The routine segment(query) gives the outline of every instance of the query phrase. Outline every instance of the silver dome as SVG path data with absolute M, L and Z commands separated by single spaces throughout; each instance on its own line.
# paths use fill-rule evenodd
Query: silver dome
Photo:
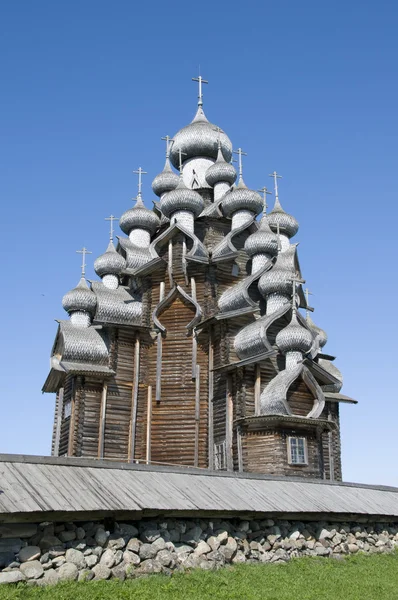
M 169 158 L 167 157 L 163 171 L 157 175 L 154 179 L 152 183 L 152 189 L 155 194 L 160 197 L 164 193 L 168 192 L 176 188 L 179 182 L 179 175 L 174 172 L 171 167 Z
M 273 210 L 268 213 L 268 222 L 271 228 L 275 232 L 277 232 L 279 224 L 279 229 L 280 233 L 285 235 L 289 238 L 293 237 L 297 233 L 299 226 L 297 220 L 291 215 L 285 212 L 282 207 L 277 197 L 275 203 Z
M 97 301 L 96 295 L 90 290 L 84 277 L 82 277 L 75 288 L 65 294 L 62 300 L 62 304 L 65 311 L 71 313 L 77 311 L 89 312 L 92 316 L 95 312 Z
M 162 212 L 166 217 L 170 218 L 173 213 L 177 211 L 184 210 L 192 212 L 196 218 L 201 213 L 204 207 L 204 201 L 201 195 L 197 192 L 186 187 L 183 181 L 182 175 L 181 174 L 178 186 L 173 190 L 167 193 L 162 199 L 160 204 Z
M 248 189 L 242 178 L 241 178 L 237 186 L 230 192 L 225 195 L 222 204 L 223 213 L 228 217 L 230 217 L 239 210 L 247 210 L 257 215 L 262 211 L 263 205 L 263 200 L 259 194 L 253 190 Z
M 326 332 L 315 324 L 311 318 L 309 314 L 307 314 L 306 319 L 306 321 L 309 327 L 314 333 L 317 337 L 319 335 L 318 340 L 320 348 L 323 348 L 327 342 L 328 337 Z
M 170 151 L 170 159 L 174 167 L 179 168 L 179 150 L 181 149 L 184 154 L 184 161 L 194 157 L 201 157 L 212 158 L 216 160 L 218 152 L 218 134 L 215 126 L 208 121 L 200 105 L 192 122 L 177 132 L 173 137 L 174 141 Z M 232 155 L 232 143 L 225 133 L 221 130 L 220 137 L 222 153 L 226 161 L 229 162 Z
M 108 245 L 106 252 L 97 258 L 94 263 L 94 269 L 96 273 L 99 277 L 110 274 L 116 275 L 120 275 L 126 265 L 126 261 L 116 250 L 112 241 Z
M 302 326 L 299 323 L 295 312 L 294 312 L 290 323 L 276 335 L 276 344 L 283 353 L 290 351 L 298 351 L 306 354 L 310 349 L 313 342 L 313 338 L 310 332 Z
M 273 233 L 268 224 L 266 214 L 261 218 L 259 229 L 248 237 L 245 243 L 245 250 L 250 257 L 255 255 L 264 253 L 272 256 L 276 256 L 278 252 L 278 243 L 277 236 Z
M 231 186 L 236 180 L 237 174 L 235 169 L 231 163 L 227 163 L 223 157 L 221 149 L 219 148 L 216 162 L 207 169 L 205 176 L 207 182 L 210 186 L 214 186 L 216 183 L 223 182 L 229 183 Z
M 261 276 L 258 284 L 258 288 L 261 294 L 265 297 L 270 294 L 277 293 L 290 297 L 292 294 L 292 277 L 296 274 L 295 261 L 296 245 L 291 245 L 288 250 L 279 254 L 275 264 L 272 268 Z
M 131 209 L 127 210 L 121 217 L 119 221 L 119 225 L 122 231 L 128 235 L 133 229 L 138 228 L 148 230 L 152 235 L 160 224 L 160 221 L 158 217 L 153 211 L 146 208 L 143 203 L 141 197 L 138 197 L 135 206 Z

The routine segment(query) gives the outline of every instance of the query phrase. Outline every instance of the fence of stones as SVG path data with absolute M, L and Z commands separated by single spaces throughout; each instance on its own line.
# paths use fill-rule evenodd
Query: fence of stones
M 217 569 L 227 564 L 250 563 L 283 563 L 295 557 L 308 556 L 328 557 L 338 559 L 350 554 L 391 552 L 398 547 L 398 523 L 361 523 L 305 522 L 269 519 L 257 520 L 239 520 L 166 518 L 128 523 L 104 522 L 63 523 L 59 522 L 0 524 L 0 584 L 24 582 L 29 585 L 55 584 L 63 580 L 77 580 L 81 581 L 132 578 L 153 573 L 170 573 L 197 568 L 208 570 Z

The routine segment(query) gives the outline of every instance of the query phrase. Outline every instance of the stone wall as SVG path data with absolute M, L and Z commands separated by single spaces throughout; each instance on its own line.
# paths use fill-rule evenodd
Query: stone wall
M 117 578 L 122 580 L 146 574 L 200 568 L 208 570 L 217 569 L 226 564 L 249 563 L 278 563 L 287 561 L 294 557 L 311 556 L 338 558 L 359 552 L 370 553 L 392 552 L 398 545 L 398 523 L 306 522 L 266 519 L 261 520 L 181 519 L 160 518 L 126 523 L 112 521 L 72 523 L 47 522 L 39 524 L 0 524 L 0 583 L 13 583 L 25 580 L 30 585 L 54 584 L 62 580 L 94 580 Z

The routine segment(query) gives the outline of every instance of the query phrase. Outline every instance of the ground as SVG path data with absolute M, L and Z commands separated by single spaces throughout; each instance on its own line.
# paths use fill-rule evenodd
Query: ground
M 15 587 L 3 585 L 0 589 L 0 600 L 99 600 L 111 598 L 117 600 L 274 600 L 398 600 L 398 552 L 387 555 L 358 555 L 341 560 L 305 558 L 295 559 L 287 564 L 265 565 L 241 565 L 222 569 L 216 572 L 194 571 L 190 573 L 181 573 L 170 576 L 152 576 L 122 583 L 115 581 L 61 584 L 54 587 L 28 587 L 20 584 Z

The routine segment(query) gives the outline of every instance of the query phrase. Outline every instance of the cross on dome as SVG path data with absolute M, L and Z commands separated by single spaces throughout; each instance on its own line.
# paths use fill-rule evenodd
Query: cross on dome
M 265 216 L 266 212 L 267 207 L 268 209 L 268 204 L 266 200 L 267 193 L 268 195 L 272 195 L 272 192 L 268 191 L 268 189 L 265 185 L 264 187 L 256 191 L 263 194 L 263 198 L 264 202 L 263 207 L 263 213 Z
M 192 78 L 192 81 L 198 82 L 199 91 L 198 92 L 198 105 L 199 107 L 203 106 L 203 101 L 202 84 L 208 84 L 208 81 L 203 79 L 200 74 L 197 78 Z
M 309 291 L 308 287 L 307 287 L 304 292 L 305 292 L 306 304 L 306 316 L 309 317 L 309 312 L 314 310 L 311 308 L 310 310 L 309 302 L 309 295 L 313 295 L 313 293 Z
M 297 276 L 294 276 L 289 279 L 292 283 L 292 304 L 293 314 L 296 314 L 297 310 L 296 299 L 297 294 L 296 291 L 296 285 L 299 284 L 304 284 L 305 280 L 302 279 Z
M 92 252 L 87 250 L 84 246 L 81 250 L 77 250 L 76 253 L 82 254 L 82 263 L 81 267 L 82 273 L 82 277 L 85 277 L 86 261 L 86 255 L 88 254 L 92 254 Z
M 163 137 L 162 136 L 161 140 L 166 141 L 166 158 L 169 158 L 171 145 L 174 141 L 171 137 L 167 135 Z
M 273 177 L 274 181 L 275 197 L 277 202 L 278 200 L 278 184 L 277 180 L 280 178 L 282 178 L 275 170 L 273 173 L 268 176 Z
M 118 220 L 120 219 L 111 214 L 109 217 L 105 218 L 106 221 L 110 221 L 110 239 L 111 243 L 113 241 L 114 227 L 113 222 Z
M 239 178 L 242 179 L 243 173 L 242 158 L 243 154 L 245 156 L 247 156 L 247 153 L 245 152 L 240 148 L 237 149 L 239 150 L 233 152 L 239 156 L 238 160 L 239 166 Z
M 182 168 L 183 170 L 182 163 L 182 155 L 186 155 L 186 153 L 181 150 L 183 149 L 179 148 L 178 150 L 179 160 L 179 166 L 180 174 L 182 174 Z
M 139 169 L 133 171 L 134 174 L 138 174 L 138 194 L 136 198 L 137 200 L 142 202 L 142 176 L 143 174 L 147 174 L 140 166 Z

